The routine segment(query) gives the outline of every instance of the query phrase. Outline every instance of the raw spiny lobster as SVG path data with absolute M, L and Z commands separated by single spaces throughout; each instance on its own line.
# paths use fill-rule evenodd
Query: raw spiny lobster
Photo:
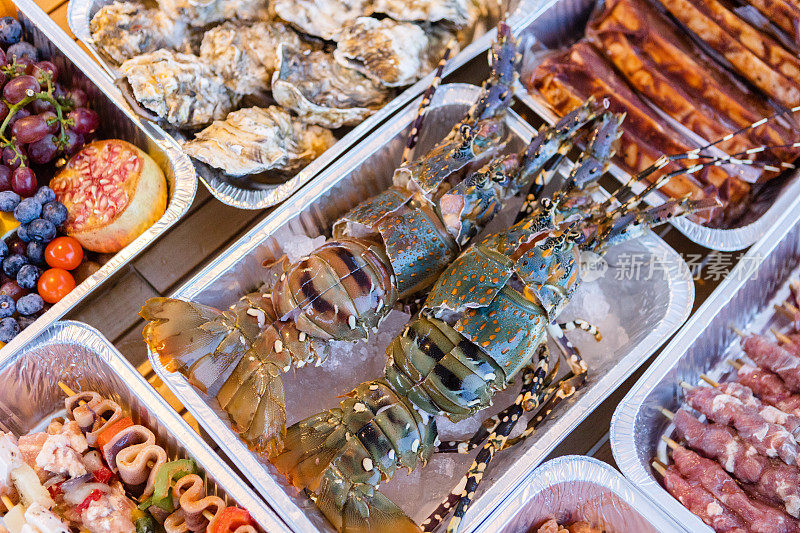
M 444 446 L 460 452 L 487 440 L 462 482 L 425 524 L 426 529 L 436 527 L 455 501 L 459 502 L 447 531 L 456 531 L 494 453 L 530 435 L 555 407 L 584 383 L 588 369 L 577 350 L 564 338 L 561 330 L 551 326 L 580 283 L 580 252 L 602 253 L 612 245 L 639 236 L 647 228 L 677 216 L 718 207 L 716 200 L 674 200 L 650 209 L 638 208 L 645 196 L 675 176 L 711 165 L 758 163 L 742 162 L 739 155 L 712 157 L 700 150 L 660 159 L 603 202 L 595 202 L 586 194 L 606 169 L 618 141 L 622 116 L 605 113 L 599 117 L 587 147 L 558 193 L 537 203 L 528 216 L 508 230 L 467 247 L 436 282 L 416 319 L 388 346 L 384 378 L 360 384 L 346 396 L 340 407 L 314 415 L 288 428 L 285 449 L 269 458 L 296 488 L 305 490 L 339 531 L 419 531 L 415 523 L 376 489 L 401 466 L 412 469 L 425 464 L 439 444 L 434 415 L 460 420 L 488 407 L 494 394 L 503 388 L 522 370 L 522 390 L 513 403 L 468 442 Z M 667 161 L 702 160 L 699 164 L 664 174 L 641 193 L 631 196 L 630 186 L 639 179 L 664 167 Z M 550 331 L 566 356 L 570 372 L 556 382 L 548 360 L 546 337 Z M 508 436 L 523 412 L 541 408 L 520 437 L 509 441 Z
M 244 440 L 256 449 L 271 452 L 279 451 L 285 430 L 285 404 L 281 372 L 313 362 L 322 362 L 330 339 L 354 341 L 367 338 L 398 301 L 429 287 L 465 244 L 502 208 L 504 201 L 533 182 L 539 190 L 547 179 L 546 163 L 569 150 L 575 131 L 598 116 L 592 105 L 583 106 L 540 134 L 523 153 L 497 157 L 508 140 L 504 117 L 512 96 L 520 55 L 507 25 L 501 22 L 491 56 L 492 74 L 475 105 L 449 135 L 426 155 L 395 170 L 392 188 L 356 206 L 333 225 L 333 238 L 293 265 L 284 259 L 270 266 L 267 285 L 273 288 L 245 295 L 227 311 L 169 298 L 153 298 L 145 304 L 140 314 L 149 322 L 143 333 L 149 346 L 165 362 L 188 376 L 194 385 L 215 396 Z M 410 141 L 416 138 L 417 120 Z

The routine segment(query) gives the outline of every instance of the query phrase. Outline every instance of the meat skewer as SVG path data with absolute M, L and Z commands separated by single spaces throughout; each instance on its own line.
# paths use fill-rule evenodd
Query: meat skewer
M 740 400 L 743 404 L 757 413 L 768 422 L 782 426 L 794 436 L 800 433 L 800 416 L 782 411 L 782 410 L 771 405 L 766 405 L 756 396 L 751 388 L 739 382 L 728 382 L 718 383 L 707 376 L 701 373 L 701 378 L 713 387 L 723 393 L 734 397 Z
M 739 399 L 709 387 L 692 387 L 687 384 L 681 383 L 687 390 L 685 395 L 687 403 L 693 408 L 703 414 L 708 418 L 718 423 L 735 427 L 742 439 L 753 445 L 759 452 L 769 457 L 778 457 L 788 464 L 796 464 L 800 451 L 794 438 L 786 429 L 779 425 L 768 422 L 756 412 L 748 407 Z
M 796 356 L 800 356 L 800 338 L 798 338 L 797 342 L 791 337 L 780 332 L 773 328 L 770 328 L 770 330 L 776 338 L 781 346 L 785 349 L 791 353 Z
M 789 533 L 798 531 L 798 525 L 793 519 L 781 511 L 762 503 L 754 501 L 740 488 L 734 479 L 728 474 L 715 462 L 673 442 L 672 448 L 672 457 L 678 471 L 687 481 L 699 483 L 702 487 L 735 513 L 748 524 L 748 530 L 757 533 Z
M 755 366 L 739 361 L 732 361 L 727 362 L 736 369 L 738 381 L 755 392 L 763 402 L 772 405 L 785 412 L 800 416 L 800 395 L 793 393 L 786 385 L 781 378 L 773 373 Z
M 689 447 L 716 461 L 728 472 L 744 483 L 749 483 L 756 494 L 783 507 L 788 514 L 796 518 L 800 517 L 800 471 L 795 467 L 784 464 L 778 461 L 771 461 L 758 453 L 756 449 L 736 435 L 731 428 L 713 423 L 705 424 L 683 408 L 674 413 L 662 408 L 662 413 L 673 421 L 677 433 Z M 675 441 L 662 437 L 671 447 Z
M 780 376 L 789 388 L 795 392 L 800 392 L 800 359 L 781 347 L 760 335 L 751 334 L 744 337 L 741 342 L 742 347 L 746 354 L 759 366 L 769 370 Z
M 668 492 L 690 511 L 719 533 L 745 533 L 747 530 L 742 519 L 725 506 L 697 482 L 691 482 L 682 477 L 674 465 L 666 466 L 654 459 L 652 468 L 662 476 L 664 485 Z

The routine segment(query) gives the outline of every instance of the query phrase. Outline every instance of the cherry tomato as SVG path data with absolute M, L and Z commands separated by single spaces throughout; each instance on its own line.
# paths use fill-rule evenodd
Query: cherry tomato
M 53 304 L 59 301 L 75 288 L 76 284 L 74 279 L 68 271 L 60 268 L 51 268 L 43 273 L 40 277 L 38 283 L 38 292 L 45 302 Z
M 72 270 L 76 268 L 81 264 L 83 257 L 83 250 L 79 242 L 74 238 L 67 236 L 62 236 L 56 238 L 49 243 L 45 250 L 45 261 L 50 267 L 68 270 Z

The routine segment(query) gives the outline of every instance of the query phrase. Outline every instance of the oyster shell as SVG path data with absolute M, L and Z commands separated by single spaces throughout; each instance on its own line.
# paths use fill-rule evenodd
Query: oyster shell
M 277 0 L 272 3 L 273 10 L 280 18 L 289 22 L 302 32 L 328 40 L 336 40 L 339 33 L 343 27 L 353 24 L 357 18 L 371 13 L 370 0 Z
M 172 20 L 180 20 L 194 27 L 201 27 L 216 22 L 228 20 L 267 20 L 269 17 L 268 0 L 157 0 L 159 6 Z
M 282 42 L 300 48 L 306 47 L 299 36 L 288 24 L 277 22 L 257 22 L 247 25 L 239 25 L 227 22 L 206 32 L 200 47 L 200 58 L 225 80 L 225 84 L 234 92 L 241 95 L 257 94 L 269 89 L 271 78 L 277 66 L 277 49 Z
M 216 74 L 197 56 L 161 49 L 125 61 L 120 67 L 132 89 L 134 97 L 144 107 L 177 128 L 190 128 L 205 125 L 213 120 L 222 118 L 237 104 L 237 98 L 228 90 L 221 77 Z
M 282 107 L 270 106 L 266 108 L 254 107 L 241 109 L 230 113 L 224 121 L 215 121 L 212 125 L 197 133 L 194 139 L 183 144 L 184 151 L 189 155 L 232 176 L 242 176 L 271 170 L 296 171 L 304 167 L 335 143 L 335 139 L 330 131 L 322 127 L 303 124 Z
M 273 75 L 272 84 L 273 97 L 281 105 L 296 112 L 304 122 L 320 125 L 329 128 L 336 128 L 346 125 L 356 125 L 385 104 L 391 96 L 391 91 L 355 70 L 344 67 L 335 61 L 333 55 L 322 51 L 309 51 L 303 52 L 283 43 L 279 49 L 279 66 Z
M 95 44 L 107 55 L 117 63 L 121 63 L 135 56 L 162 48 L 178 48 L 186 39 L 186 25 L 182 22 L 175 22 L 158 9 L 147 8 L 141 4 L 130 2 L 114 2 L 102 7 L 90 21 L 90 30 Z
M 438 62 L 452 34 L 440 28 L 432 28 L 427 32 L 419 25 L 407 22 L 398 22 L 391 19 L 378 20 L 371 17 L 361 17 L 351 26 L 342 31 L 334 56 L 338 62 L 344 66 L 352 68 L 389 87 L 405 86 L 414 83 L 433 69 Z
M 417 22 L 433 22 L 446 21 L 458 27 L 466 25 L 471 20 L 470 8 L 467 0 L 374 0 L 373 12 L 385 14 L 397 21 Z

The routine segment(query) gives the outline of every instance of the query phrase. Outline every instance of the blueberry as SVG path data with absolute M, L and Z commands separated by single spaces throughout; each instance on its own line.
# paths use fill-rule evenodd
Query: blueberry
M 38 218 L 41 214 L 42 210 L 42 203 L 37 202 L 35 198 L 26 198 L 20 202 L 14 210 L 14 217 L 22 224 L 27 224 Z
M 24 242 L 27 243 L 31 241 L 31 238 L 28 232 L 28 225 L 20 225 L 17 229 L 16 233 L 19 239 Z
M 54 239 L 57 233 L 56 226 L 51 222 L 44 219 L 38 218 L 30 223 L 28 227 L 28 233 L 32 241 L 43 242 L 48 243 Z
M 12 254 L 5 259 L 2 264 L 2 269 L 4 273 L 8 276 L 12 277 L 16 277 L 17 274 L 22 266 L 29 263 L 28 259 L 24 256 L 19 254 Z
M 42 186 L 36 193 L 33 198 L 40 204 L 43 205 L 47 203 L 55 201 L 55 194 L 53 190 L 47 186 Z
M 68 218 L 69 214 L 67 208 L 61 203 L 57 201 L 54 201 L 44 204 L 41 216 L 42 218 L 51 222 L 57 227 L 61 226 Z
M 31 263 L 39 265 L 45 265 L 44 252 L 47 245 L 41 242 L 32 241 L 27 244 L 26 250 L 26 254 Z
M 41 274 L 41 270 L 37 267 L 30 264 L 26 264 L 21 267 L 18 272 L 16 278 L 17 283 L 23 288 L 30 290 L 37 286 L 37 282 Z
M 0 240 L 0 261 L 1 261 L 6 257 L 7 257 L 9 250 L 8 245 L 4 240 Z
M 38 62 L 38 52 L 34 46 L 24 41 L 22 41 L 12 45 L 7 49 L 6 53 L 9 63 L 12 57 L 16 56 L 19 59 L 25 57 L 34 62 Z
M 19 21 L 12 17 L 4 17 L 0 19 L 0 43 L 5 47 L 18 43 L 22 37 L 22 27 Z
M 20 326 L 14 318 L 10 317 L 7 317 L 0 320 L 0 342 L 11 342 L 14 338 L 20 331 Z
M 2 191 L 0 194 L 0 211 L 5 212 L 10 212 L 14 211 L 17 206 L 20 202 L 21 198 L 18 194 L 12 191 Z
M 20 298 L 16 303 L 16 310 L 22 315 L 32 315 L 42 310 L 44 306 L 44 302 L 41 296 L 36 293 L 30 293 Z
M 5 294 L 0 294 L 0 318 L 4 318 L 12 316 L 15 313 L 16 307 L 14 299 L 10 296 Z

